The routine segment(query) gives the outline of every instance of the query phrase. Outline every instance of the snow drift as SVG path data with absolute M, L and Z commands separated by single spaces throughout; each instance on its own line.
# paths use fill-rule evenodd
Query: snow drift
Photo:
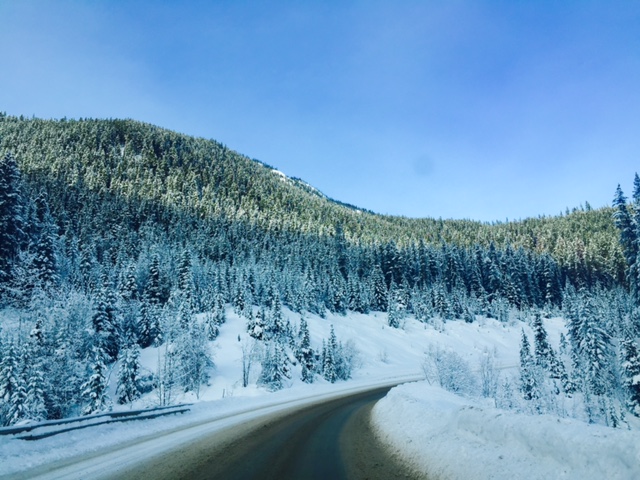
M 479 405 L 477 401 L 464 398 L 423 382 L 397 386 L 373 408 L 372 422 L 380 439 L 389 446 L 397 456 L 410 464 L 417 471 L 427 473 L 431 479 L 512 479 L 516 478 L 537 479 L 611 479 L 630 480 L 640 478 L 640 433 L 584 423 L 580 421 L 547 415 L 530 416 Z

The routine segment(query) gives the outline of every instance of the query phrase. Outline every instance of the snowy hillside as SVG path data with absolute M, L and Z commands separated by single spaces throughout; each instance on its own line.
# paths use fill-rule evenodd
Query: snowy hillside
M 317 351 L 321 349 L 323 340 L 328 339 L 333 324 L 337 338 L 343 342 L 352 341 L 357 351 L 356 368 L 353 373 L 352 380 L 374 380 L 404 376 L 424 376 L 422 364 L 429 347 L 438 347 L 454 349 L 459 352 L 472 364 L 478 363 L 486 351 L 495 351 L 496 360 L 500 368 L 515 368 L 518 364 L 518 346 L 521 324 L 506 325 L 490 318 L 470 325 L 461 321 L 448 322 L 439 329 L 411 318 L 405 319 L 404 328 L 396 329 L 388 326 L 387 315 L 382 313 L 337 315 L 329 314 L 324 318 L 307 313 L 303 316 L 308 322 L 312 347 Z M 242 387 L 242 349 L 252 340 L 246 331 L 246 320 L 234 313 L 232 309 L 226 309 L 227 322 L 220 327 L 220 334 L 209 346 L 215 367 L 210 370 L 208 385 L 202 386 L 198 398 L 193 391 L 177 395 L 173 402 L 213 401 L 229 396 L 239 397 L 268 394 L 266 388 L 255 385 L 261 369 L 258 362 L 252 367 L 248 387 Z M 158 357 L 163 355 L 166 346 L 144 349 L 141 358 L 142 369 L 154 373 L 158 367 Z M 300 364 L 292 366 L 292 378 L 286 382 L 286 387 L 302 386 Z M 152 393 L 134 402 L 132 408 L 155 405 L 158 399 Z M 285 308 L 283 313 L 294 329 L 298 328 L 301 316 Z M 553 334 L 557 339 L 562 322 L 556 318 Z M 328 383 L 318 374 L 315 378 L 315 383 Z M 112 375 L 111 390 L 115 393 L 115 375 Z
M 0 438 L 0 474 L 19 471 L 28 466 L 63 458 L 207 418 L 220 418 L 273 405 L 392 382 L 424 378 L 423 366 L 427 353 L 435 350 L 454 351 L 476 371 L 487 354 L 495 360 L 495 367 L 502 377 L 515 376 L 518 371 L 518 347 L 522 328 L 530 334 L 530 327 L 517 319 L 506 324 L 492 319 L 483 319 L 471 324 L 458 320 L 436 325 L 421 323 L 411 317 L 404 319 L 402 329 L 389 328 L 386 314 L 379 313 L 318 316 L 306 313 L 312 348 L 318 351 L 333 327 L 339 340 L 353 344 L 357 353 L 352 380 L 331 384 L 316 374 L 313 386 L 301 381 L 301 365 L 292 365 L 291 376 L 280 391 L 271 393 L 267 387 L 255 385 L 261 368 L 257 361 L 251 369 L 248 387 L 243 387 L 242 356 L 251 339 L 246 332 L 247 321 L 228 308 L 226 312 L 227 320 L 220 328 L 219 336 L 207 346 L 216 365 L 208 370 L 209 382 L 201 387 L 198 397 L 193 391 L 176 394 L 172 399 L 173 403 L 196 402 L 192 412 L 181 416 L 145 421 L 143 429 L 136 425 L 116 425 L 95 427 L 85 432 L 61 434 L 39 442 L 26 442 L 5 437 Z M 374 422 L 384 442 L 419 469 L 433 471 L 451 478 L 465 478 L 483 462 L 487 478 L 513 478 L 513 471 L 524 466 L 541 479 L 548 471 L 566 471 L 570 479 L 585 455 L 589 456 L 589 464 L 622 472 L 616 478 L 623 478 L 637 467 L 625 463 L 640 445 L 638 431 L 588 426 L 582 422 L 547 416 L 524 416 L 497 410 L 486 399 L 458 397 L 436 386 L 417 383 L 398 387 L 375 409 Z M 145 348 L 140 356 L 142 372 L 157 373 L 166 346 Z M 156 406 L 159 399 L 155 390 L 126 406 L 114 405 L 115 410 Z M 565 323 L 557 318 L 546 321 L 550 342 L 557 347 Z M 299 327 L 300 315 L 284 309 L 284 316 L 291 324 L 294 331 Z M 110 394 L 115 396 L 116 374 L 110 375 Z M 551 449 L 558 452 L 553 460 L 546 460 Z M 563 444 L 563 450 L 555 449 L 556 444 Z M 621 442 L 625 447 L 611 447 Z M 614 454 L 614 460 L 604 458 Z

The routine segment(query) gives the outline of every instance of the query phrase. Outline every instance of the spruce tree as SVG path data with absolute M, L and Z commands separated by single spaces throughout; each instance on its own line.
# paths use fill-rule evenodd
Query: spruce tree
M 282 309 L 282 304 L 279 295 L 276 295 L 273 301 L 273 303 L 269 317 L 269 321 L 266 325 L 266 331 L 269 339 L 274 339 L 279 342 L 283 341 L 286 336 L 286 329 Z
M 9 403 L 8 416 L 8 424 L 13 425 L 28 417 L 27 402 L 27 381 L 25 369 L 26 365 L 22 365 L 21 371 L 18 374 L 16 380 L 16 384 L 11 396 Z
M 7 153 L 0 161 L 0 289 L 2 289 L 2 284 L 8 282 L 12 277 L 14 265 L 25 236 L 24 228 L 24 206 L 21 192 L 22 182 L 20 173 L 13 154 Z
M 612 352 L 611 337 L 604 327 L 601 323 L 599 318 L 595 316 L 588 316 L 585 320 L 585 330 L 581 345 L 584 358 L 585 376 L 591 393 L 598 395 L 605 395 L 610 393 L 610 389 L 613 381 L 612 364 Z
M 325 349 L 323 367 L 323 377 L 331 383 L 335 383 L 338 379 L 337 366 L 337 361 L 336 357 L 338 349 L 338 344 L 333 325 L 331 327 L 330 336 Z
M 147 348 L 152 344 L 154 339 L 152 333 L 152 320 L 150 310 L 151 306 L 145 299 L 140 303 L 140 307 L 138 313 L 138 343 L 143 348 Z
M 630 412 L 636 416 L 640 417 L 640 353 L 637 344 L 628 333 L 622 342 L 622 384 L 625 390 L 627 401 L 627 406 Z
M 208 345 L 203 326 L 194 323 L 190 326 L 188 331 L 181 331 L 175 345 L 177 357 L 175 367 L 178 380 L 183 387 L 185 392 L 192 391 L 199 397 L 201 385 L 207 381 L 208 376 L 207 369 L 214 364 L 209 355 Z
M 388 325 L 393 328 L 400 328 L 401 322 L 404 317 L 406 309 L 406 304 L 403 295 L 403 291 L 392 282 L 389 292 L 388 309 L 387 313 L 388 321 Z
M 30 340 L 25 346 L 23 359 L 24 367 L 26 389 L 25 408 L 25 418 L 36 421 L 40 421 L 47 418 L 47 412 L 45 402 L 45 395 L 44 391 L 45 387 L 43 372 L 47 369 L 42 361 L 43 347 L 39 341 L 37 336 L 32 336 Z
M 257 340 L 261 340 L 265 339 L 265 325 L 264 318 L 266 314 L 263 307 L 256 312 L 255 317 L 251 314 L 248 319 L 247 324 L 247 333 L 252 337 Z
M 136 278 L 135 273 L 135 266 L 132 262 L 127 268 L 125 272 L 124 278 L 122 280 L 120 288 L 120 295 L 125 301 L 129 301 L 136 300 L 138 296 L 138 291 Z
M 140 366 L 139 361 L 139 352 L 136 343 L 130 343 L 123 352 L 118 375 L 117 392 L 117 400 L 119 404 L 128 404 L 139 398 L 141 394 L 138 387 Z
M 262 364 L 262 371 L 258 383 L 266 386 L 271 391 L 283 389 L 285 380 L 291 378 L 289 360 L 282 346 L 278 342 L 268 346 L 265 353 Z
M 145 290 L 145 297 L 151 305 L 160 305 L 162 297 L 160 274 L 160 269 L 159 256 L 155 253 L 151 259 L 149 270 L 148 278 Z
M 627 207 L 627 200 L 618 184 L 613 202 L 614 211 L 613 216 L 614 222 L 619 231 L 619 239 L 627 266 L 627 280 L 629 284 L 631 292 L 634 298 L 638 299 L 638 274 L 636 265 L 636 261 L 638 256 L 638 241 L 637 231 L 630 213 Z
M 0 359 L 0 423 L 5 426 L 10 424 L 9 415 L 9 409 L 12 397 L 19 387 L 19 363 L 16 348 L 13 342 L 11 341 L 4 345 L 0 344 L 0 348 L 2 352 Z
M 530 343 L 524 331 L 522 329 L 520 351 L 520 391 L 524 399 L 528 401 L 534 401 L 540 399 L 540 391 L 538 382 L 537 373 L 535 370 L 535 363 L 531 353 Z
M 57 266 L 55 250 L 55 243 L 57 236 L 55 223 L 51 215 L 45 194 L 40 194 L 35 201 L 36 206 L 37 226 L 38 234 L 35 241 L 34 256 L 32 263 L 32 267 L 40 287 L 46 291 L 49 290 L 57 284 L 58 280 Z
M 107 392 L 108 388 L 107 370 L 104 358 L 104 354 L 99 348 L 94 348 L 93 353 L 93 363 L 91 368 L 92 372 L 88 380 L 82 386 L 82 397 L 86 400 L 86 404 L 83 410 L 83 415 L 88 415 L 101 412 L 110 408 L 110 400 Z
M 310 338 L 307 321 L 303 318 L 300 319 L 300 331 L 299 329 L 300 342 L 297 351 L 297 358 L 300 362 L 302 367 L 301 378 L 304 383 L 313 383 L 315 366 L 314 357 L 315 355 L 310 343 Z
M 372 304 L 372 309 L 376 311 L 387 311 L 388 292 L 383 273 L 379 266 L 375 266 L 371 275 L 371 280 L 373 293 Z
M 551 346 L 548 341 L 547 332 L 543 324 L 541 315 L 537 312 L 534 316 L 532 327 L 534 334 L 534 350 L 536 363 L 545 370 L 549 370 L 555 359 L 555 354 Z
M 547 332 L 543 324 L 541 315 L 537 312 L 534 317 L 532 328 L 534 333 L 534 348 L 535 364 L 543 370 L 548 372 L 551 379 L 559 381 L 565 393 L 571 393 L 574 387 L 570 381 L 563 363 L 558 357 L 549 342 L 547 336 Z M 560 392 L 556 385 L 556 393 Z
M 208 341 L 213 341 L 218 337 L 219 333 L 219 328 L 216 319 L 215 315 L 211 312 L 210 312 L 205 315 L 205 330 Z
M 177 288 L 174 294 L 178 312 L 178 318 L 179 324 L 183 329 L 188 330 L 194 319 L 195 307 L 193 276 L 191 268 L 191 255 L 188 249 L 185 249 L 180 257 L 178 269 L 178 277 Z

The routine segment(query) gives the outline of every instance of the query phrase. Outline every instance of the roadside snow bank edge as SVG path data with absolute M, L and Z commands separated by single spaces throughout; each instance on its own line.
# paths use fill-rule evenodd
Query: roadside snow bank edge
M 615 429 L 547 415 L 530 416 L 478 405 L 472 400 L 463 398 L 423 382 L 396 386 L 372 410 L 372 424 L 380 440 L 402 459 L 418 470 L 438 479 L 512 479 L 516 478 L 539 479 L 557 478 L 568 479 L 640 479 L 640 432 Z

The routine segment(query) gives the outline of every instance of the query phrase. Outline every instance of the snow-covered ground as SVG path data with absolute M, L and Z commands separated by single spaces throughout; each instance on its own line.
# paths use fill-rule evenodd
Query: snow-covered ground
M 220 327 L 220 336 L 210 345 L 215 367 L 210 373 L 209 385 L 202 387 L 197 398 L 193 392 L 174 396 L 173 403 L 195 403 L 190 413 L 139 422 L 106 425 L 65 433 L 34 442 L 27 442 L 9 437 L 0 437 L 0 476 L 23 471 L 36 466 L 95 451 L 103 451 L 123 442 L 137 442 L 144 437 L 152 436 L 166 439 L 152 448 L 170 448 L 171 444 L 279 409 L 285 409 L 374 387 L 423 378 L 422 364 L 427 351 L 436 347 L 455 350 L 475 369 L 488 350 L 493 353 L 497 367 L 515 373 L 518 361 L 521 328 L 530 333 L 530 328 L 518 320 L 508 324 L 482 319 L 472 324 L 457 321 L 447 322 L 442 330 L 407 317 L 401 330 L 387 326 L 387 316 L 383 313 L 316 316 L 306 313 L 313 348 L 319 351 L 333 324 L 339 341 L 353 341 L 358 351 L 358 366 L 351 381 L 331 384 L 319 377 L 312 386 L 300 381 L 300 365 L 293 367 L 292 377 L 285 389 L 272 393 L 255 385 L 260 366 L 254 366 L 249 387 L 242 387 L 242 349 L 250 340 L 245 330 L 245 321 L 228 309 L 226 323 Z M 614 460 L 602 457 L 630 455 L 635 445 L 635 458 L 640 458 L 638 433 L 591 426 L 553 417 L 529 417 L 496 410 L 453 395 L 438 388 L 412 383 L 393 390 L 390 396 L 376 407 L 375 421 L 381 437 L 419 468 L 434 471 L 448 478 L 476 478 L 506 478 L 506 472 L 518 472 L 509 478 L 557 478 L 564 470 L 571 479 L 579 471 L 596 472 L 584 465 L 605 465 Z M 141 356 L 142 368 L 155 373 L 164 347 L 144 349 Z M 557 348 L 560 334 L 564 329 L 562 319 L 545 320 L 550 342 Z M 128 407 L 114 405 L 114 409 L 144 408 L 158 405 L 158 397 L 152 391 Z M 301 316 L 285 309 L 285 315 L 296 329 Z M 578 471 L 582 454 L 560 455 L 560 451 L 585 453 L 584 464 Z M 115 398 L 116 365 L 112 374 L 111 397 Z M 591 453 L 584 446 L 590 443 L 602 445 Z M 185 430 L 183 436 L 167 434 L 177 429 Z M 447 458 L 455 460 L 456 471 L 449 468 Z M 612 445 L 623 442 L 630 446 L 626 449 Z M 553 466 L 558 466 L 551 476 L 545 475 Z M 639 468 L 635 465 L 628 465 L 629 471 Z M 599 478 L 593 475 L 580 475 L 584 478 Z
M 393 446 L 394 451 L 418 470 L 438 479 L 609 479 L 632 480 L 640 478 L 640 432 L 587 424 L 578 420 L 560 418 L 548 415 L 529 416 L 485 406 L 430 385 L 423 381 L 397 386 L 374 407 L 372 418 L 380 439 Z

